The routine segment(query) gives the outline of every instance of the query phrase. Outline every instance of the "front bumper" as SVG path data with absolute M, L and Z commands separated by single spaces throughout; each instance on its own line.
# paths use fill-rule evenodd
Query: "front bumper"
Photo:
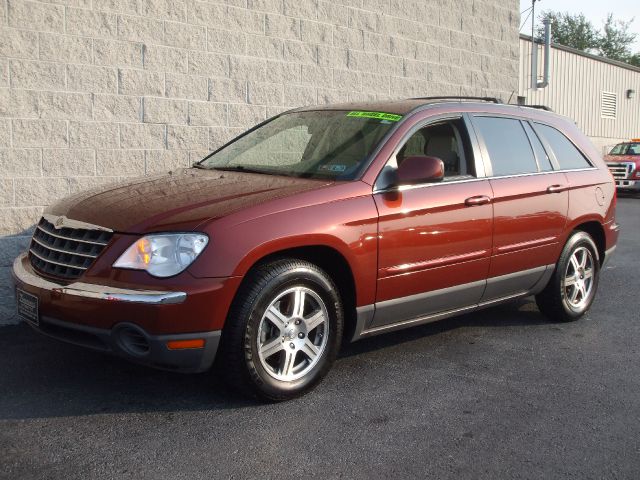
M 209 282 L 205 289 L 198 284 L 193 292 L 129 289 L 79 282 L 64 285 L 46 279 L 36 274 L 31 267 L 26 255 L 21 255 L 13 263 L 13 279 L 16 287 L 38 298 L 38 322 L 26 321 L 38 332 L 64 341 L 96 350 L 111 353 L 136 362 L 159 368 L 185 372 L 198 372 L 207 370 L 214 361 L 219 342 L 221 330 L 215 328 L 217 322 L 213 318 L 203 320 L 206 316 L 202 305 L 220 298 L 220 292 L 225 290 L 220 282 Z M 169 349 L 167 341 L 202 340 L 196 348 Z
M 208 370 L 214 362 L 220 339 L 221 331 L 204 332 L 193 334 L 151 335 L 141 328 L 134 324 L 126 322 L 119 323 L 111 330 L 100 329 L 75 324 L 43 316 L 37 325 L 30 321 L 26 321 L 35 331 L 56 339 L 98 351 L 113 354 L 131 361 L 156 368 L 187 373 L 196 373 Z M 204 339 L 204 346 L 200 348 L 195 348 L 172 350 L 167 347 L 167 342 L 172 341 L 197 340 Z
M 625 191 L 640 192 L 640 180 L 615 179 L 616 187 L 619 190 Z

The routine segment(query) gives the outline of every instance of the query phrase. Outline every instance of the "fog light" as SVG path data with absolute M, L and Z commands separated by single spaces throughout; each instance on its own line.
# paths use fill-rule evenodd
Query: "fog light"
M 191 339 L 187 340 L 173 340 L 166 343 L 168 350 L 193 349 L 199 349 L 204 347 L 205 343 L 205 339 Z

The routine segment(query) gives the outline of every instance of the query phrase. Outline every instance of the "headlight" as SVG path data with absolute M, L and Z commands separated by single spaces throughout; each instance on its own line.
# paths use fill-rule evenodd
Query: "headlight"
M 153 234 L 142 237 L 129 247 L 118 259 L 112 267 L 147 271 L 151 275 L 157 277 L 169 277 L 180 273 L 192 263 L 204 249 L 208 242 L 208 238 L 205 234 L 197 233 L 181 233 L 177 234 Z

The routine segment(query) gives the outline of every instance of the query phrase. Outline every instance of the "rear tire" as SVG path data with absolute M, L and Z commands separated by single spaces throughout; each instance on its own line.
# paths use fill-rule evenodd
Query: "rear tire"
M 261 265 L 251 271 L 240 288 L 232 305 L 223 333 L 220 350 L 217 360 L 219 370 L 230 385 L 244 392 L 268 401 L 281 401 L 293 398 L 308 392 L 326 375 L 335 360 L 342 335 L 343 325 L 343 309 L 338 290 L 330 277 L 315 264 L 295 259 L 282 259 Z
M 571 236 L 564 247 L 551 280 L 542 292 L 535 297 L 539 310 L 546 316 L 554 321 L 565 322 L 577 320 L 587 312 L 593 303 L 597 291 L 600 269 L 600 265 L 597 247 L 590 235 L 582 231 L 576 231 Z

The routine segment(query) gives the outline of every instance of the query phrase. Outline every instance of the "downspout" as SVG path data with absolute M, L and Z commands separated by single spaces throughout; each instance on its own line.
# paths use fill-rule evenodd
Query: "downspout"
M 545 29 L 544 46 L 544 71 L 543 78 L 542 82 L 537 82 L 537 88 L 546 88 L 549 84 L 550 73 L 550 69 L 551 29 L 551 21 L 548 17 L 543 20 Z M 536 59 L 536 65 L 537 63 L 537 57 Z

